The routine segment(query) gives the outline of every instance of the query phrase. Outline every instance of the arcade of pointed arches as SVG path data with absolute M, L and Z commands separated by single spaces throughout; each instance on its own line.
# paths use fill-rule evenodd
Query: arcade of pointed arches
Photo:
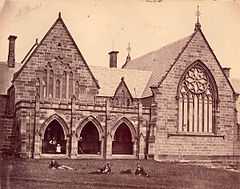
M 41 150 L 43 154 L 67 154 L 67 143 L 69 142 L 68 138 L 69 134 L 69 130 L 66 123 L 61 117 L 56 114 L 54 114 L 45 121 L 39 129 L 39 133 L 41 137 L 42 143 L 42 150 Z M 103 145 L 104 131 L 101 125 L 97 119 L 92 116 L 90 116 L 81 121 L 79 125 L 74 133 L 77 139 L 77 152 L 79 155 L 86 154 L 102 155 Z M 135 129 L 133 125 L 127 118 L 123 117 L 116 122 L 111 130 L 110 135 L 112 139 L 112 154 L 119 154 L 134 155 L 134 146 L 136 142 L 136 133 Z

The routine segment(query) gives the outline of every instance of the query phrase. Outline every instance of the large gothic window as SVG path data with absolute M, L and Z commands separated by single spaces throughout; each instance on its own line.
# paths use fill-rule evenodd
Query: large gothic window
M 215 113 L 214 115 L 215 109 L 216 99 L 217 93 L 215 84 L 206 70 L 206 68 L 201 64 L 197 63 L 190 67 L 184 75 L 179 85 L 178 92 L 179 102 L 178 107 L 179 105 L 179 125 L 178 132 L 207 133 L 213 133 L 214 131 Z

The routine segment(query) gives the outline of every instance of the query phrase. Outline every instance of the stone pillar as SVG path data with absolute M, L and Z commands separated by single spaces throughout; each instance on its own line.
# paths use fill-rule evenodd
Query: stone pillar
M 106 157 L 109 158 L 112 156 L 112 144 L 113 136 L 111 136 L 110 130 L 107 134 L 107 143 L 106 141 L 107 145 Z
M 144 159 L 145 142 L 145 140 L 143 134 L 145 134 L 143 122 L 143 109 L 142 104 L 143 103 L 139 102 L 138 111 L 138 126 L 137 133 L 138 141 L 137 139 L 138 144 L 137 145 L 138 149 L 137 150 L 138 154 L 137 154 L 139 159 Z
M 42 144 L 43 146 L 40 134 L 40 130 L 39 132 L 41 126 L 40 121 L 40 105 L 39 96 L 37 93 L 36 98 L 36 100 L 34 116 L 33 135 L 34 133 L 33 142 L 32 140 L 34 146 L 33 151 L 34 149 L 33 157 L 37 159 L 41 157 L 40 156 L 42 149 Z
M 141 134 L 139 140 L 140 145 L 138 146 L 140 146 L 139 151 L 139 159 L 144 159 L 145 157 L 145 152 L 144 154 L 145 150 L 145 139 L 143 135 L 144 134 Z
M 72 142 L 71 146 L 72 144 L 71 153 L 71 157 L 72 159 L 76 159 L 77 158 L 78 150 L 78 139 L 76 133 L 75 129 L 74 131 L 73 129 L 72 140 Z
M 108 99 L 106 101 L 106 107 L 105 105 L 106 110 L 105 115 L 105 120 L 104 131 L 103 150 L 103 158 L 106 159 L 109 154 L 109 141 L 108 141 L 110 136 L 108 135 L 110 131 L 109 130 L 108 122 L 110 114 L 110 103 Z
M 23 113 L 22 111 L 20 114 L 21 118 L 20 119 L 20 127 L 21 143 L 21 148 L 20 157 L 23 158 L 27 158 L 27 134 L 26 129 L 27 121 L 26 117 Z

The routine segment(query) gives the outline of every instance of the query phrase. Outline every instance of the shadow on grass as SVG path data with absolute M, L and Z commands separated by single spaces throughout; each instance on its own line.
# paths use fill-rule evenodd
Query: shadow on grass
M 5 173 L 1 175 L 2 180 L 5 179 L 4 183 L 11 188 L 55 188 L 86 188 L 84 189 L 93 188 L 91 189 L 100 188 L 147 188 L 149 189 L 154 188 L 162 189 L 160 188 L 175 189 L 181 188 L 188 189 L 211 189 L 215 188 L 220 189 L 240 189 L 240 173 L 231 172 L 220 169 L 211 169 L 199 166 L 186 165 L 175 163 L 165 163 L 148 160 L 141 161 L 141 163 L 150 176 L 150 178 L 136 176 L 133 174 L 129 174 L 125 175 L 119 173 L 122 170 L 131 169 L 133 173 L 136 167 L 138 160 L 109 160 L 112 167 L 112 174 L 108 175 L 92 175 L 87 173 L 94 171 L 106 163 L 102 160 L 59 160 L 60 164 L 64 164 L 74 168 L 76 170 L 54 170 L 48 169 L 49 160 L 7 160 L 1 161 L 1 165 Z

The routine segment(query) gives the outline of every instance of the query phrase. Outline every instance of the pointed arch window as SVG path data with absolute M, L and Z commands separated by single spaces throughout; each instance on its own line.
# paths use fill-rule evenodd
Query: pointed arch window
M 75 93 L 77 100 L 79 97 L 79 83 L 80 82 L 76 81 L 75 86 Z
M 73 92 L 73 74 L 74 73 L 70 72 L 69 77 L 69 98 L 72 98 Z
M 200 63 L 196 63 L 187 70 L 181 80 L 178 89 L 178 107 L 179 125 L 178 130 L 179 132 L 200 133 L 214 133 L 215 113 L 216 105 L 217 91 L 215 83 L 212 78 L 209 72 L 207 72 L 207 68 Z
M 49 81 L 49 96 L 50 98 L 53 97 L 53 87 L 54 83 L 53 85 L 54 81 L 54 75 L 53 70 L 50 70 Z
M 56 98 L 58 98 L 59 100 L 60 96 L 60 81 L 58 78 L 56 81 Z
M 47 70 L 44 70 L 42 82 L 41 86 L 42 84 L 42 97 L 45 98 L 47 97 Z
M 67 74 L 65 70 L 63 73 L 62 86 L 62 98 L 66 98 L 66 88 L 67 78 Z

